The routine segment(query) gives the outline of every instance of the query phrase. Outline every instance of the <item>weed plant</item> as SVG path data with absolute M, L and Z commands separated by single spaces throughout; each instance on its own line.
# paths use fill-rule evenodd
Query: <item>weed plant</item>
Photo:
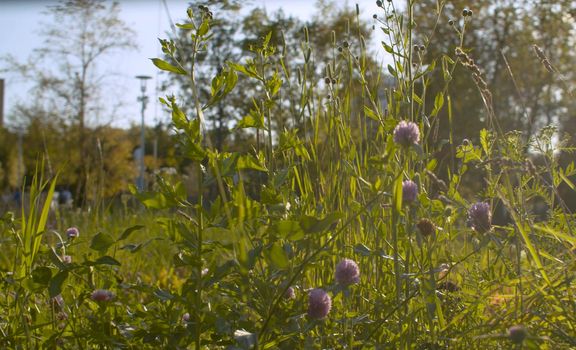
M 549 126 L 527 141 L 519 133 L 502 131 L 492 110 L 490 90 L 465 46 L 425 63 L 421 54 L 432 42 L 414 45 L 411 5 L 402 16 L 391 1 L 378 1 L 377 24 L 388 38 L 381 46 L 391 60 L 386 70 L 394 79 L 393 87 L 385 84 L 379 68 L 367 64 L 369 52 L 363 36 L 357 37 L 358 16 L 343 33 L 333 33 L 331 62 L 315 62 L 307 29 L 299 53 L 270 44 L 271 34 L 252 47 L 252 55 L 241 62 L 228 62 L 212 80 L 212 98 L 201 101 L 196 84 L 196 54 L 205 49 L 216 16 L 205 7 L 188 10 L 189 23 L 178 26 L 192 35 L 193 55 L 182 58 L 174 41 L 160 40 L 168 59 L 152 59 L 160 70 L 190 77 L 196 113 L 187 116 L 172 95 L 160 100 L 171 111 L 173 126 L 184 156 L 196 164 L 197 196 L 191 200 L 179 179 L 158 178 L 154 191 L 133 194 L 147 207 L 146 212 L 105 215 L 65 223 L 80 227 L 78 235 L 62 226 L 46 230 L 46 204 L 41 212 L 37 202 L 18 219 L 6 213 L 2 221 L 3 241 L 2 275 L 0 345 L 7 348 L 256 349 L 567 349 L 576 347 L 575 258 L 575 219 L 557 192 L 562 182 L 573 189 L 574 164 L 561 168 L 556 154 L 569 150 Z M 212 145 L 202 114 L 236 88 L 240 74 L 260 85 L 251 114 L 237 124 L 255 137 L 251 150 L 219 153 Z M 460 142 L 451 137 L 443 144 L 433 138 L 436 128 L 452 128 L 451 100 L 448 87 L 458 64 L 467 67 L 486 105 L 486 128 Z M 298 101 L 295 119 L 284 130 L 277 127 L 273 116 L 288 101 Z M 434 72 L 440 71 L 446 88 L 431 99 L 426 93 Z M 462 44 L 473 13 L 469 12 L 453 24 Z M 451 149 L 452 161 L 443 170 L 434 155 L 444 147 Z M 50 185 L 40 177 L 32 184 L 33 195 Z M 285 96 L 286 85 L 298 86 L 299 96 Z M 288 70 L 287 60 L 301 61 L 298 71 Z M 471 181 L 482 191 L 471 193 L 466 188 Z M 436 11 L 441 17 L 443 2 L 439 1 Z M 497 214 L 507 220 L 492 221 Z M 447 109 L 447 120 L 438 116 Z M 321 71 L 325 79 L 313 79 Z

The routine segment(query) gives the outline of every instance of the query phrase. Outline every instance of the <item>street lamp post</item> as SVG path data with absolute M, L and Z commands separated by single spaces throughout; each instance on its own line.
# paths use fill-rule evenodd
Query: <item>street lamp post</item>
M 148 100 L 146 93 L 146 82 L 152 77 L 143 75 L 140 75 L 135 77 L 140 80 L 140 84 L 141 94 L 137 99 L 138 102 L 141 102 L 141 129 L 140 152 L 141 150 L 140 159 L 140 170 L 139 177 L 137 182 L 137 186 L 139 191 L 144 191 L 145 187 L 145 166 L 144 162 L 145 148 L 145 111 Z

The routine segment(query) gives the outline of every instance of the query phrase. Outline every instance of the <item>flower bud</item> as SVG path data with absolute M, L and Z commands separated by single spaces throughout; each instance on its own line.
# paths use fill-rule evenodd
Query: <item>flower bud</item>
M 508 329 L 508 337 L 513 343 L 518 344 L 522 343 L 527 336 L 528 334 L 524 326 L 520 325 L 516 325 L 511 327 Z
M 402 193 L 403 199 L 401 200 L 405 203 L 411 203 L 415 201 L 417 197 L 418 193 L 418 188 L 417 184 L 410 180 L 407 180 L 402 182 Z
M 79 236 L 79 232 L 78 228 L 74 227 L 71 227 L 66 230 L 66 234 L 68 238 L 69 239 L 71 240 L 76 238 Z
M 284 295 L 284 299 L 295 299 L 295 290 L 291 285 L 286 291 Z

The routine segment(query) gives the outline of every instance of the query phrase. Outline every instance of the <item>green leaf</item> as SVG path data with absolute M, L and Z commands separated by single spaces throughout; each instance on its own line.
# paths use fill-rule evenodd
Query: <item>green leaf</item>
M 228 65 L 233 69 L 250 77 L 255 78 L 261 80 L 261 77 L 255 72 L 250 69 L 249 69 L 242 65 L 236 63 L 230 62 L 228 62 Z
M 488 139 L 489 135 L 487 130 L 484 127 L 480 132 L 480 140 L 482 148 L 483 149 L 485 154 L 488 155 L 489 155 Z
M 32 272 L 32 281 L 35 283 L 43 285 L 48 285 L 49 282 L 52 276 L 51 269 L 47 267 L 43 266 L 42 266 L 35 268 Z
M 49 292 L 50 298 L 52 298 L 60 294 L 61 294 L 62 285 L 67 278 L 68 276 L 68 271 L 61 271 L 55 275 L 50 281 L 49 286 Z
M 576 188 L 573 182 L 566 176 L 562 170 L 561 169 L 558 173 L 562 179 L 572 190 L 576 190 Z
M 237 163 L 237 168 L 238 170 L 247 169 L 251 169 L 264 172 L 265 172 L 269 171 L 262 165 L 259 162 L 253 155 L 249 154 L 245 154 L 245 155 L 240 156 Z
M 176 297 L 172 294 L 168 292 L 161 289 L 157 289 L 154 291 L 154 295 L 160 299 L 160 300 L 165 301 L 171 300 L 175 298 Z
M 266 255 L 271 264 L 276 268 L 281 269 L 287 268 L 289 265 L 289 261 L 284 250 L 279 243 L 274 243 L 268 250 Z
M 255 117 L 251 114 L 244 117 L 236 124 L 235 129 L 249 128 L 252 127 L 259 129 L 265 129 L 264 120 L 262 116 L 257 116 Z
M 162 193 L 158 192 L 143 192 L 141 193 L 136 193 L 136 197 L 148 208 L 153 209 L 164 209 L 169 207 L 167 198 Z
M 318 219 L 312 216 L 303 216 L 300 220 L 300 225 L 305 233 L 319 233 L 331 228 L 335 226 L 337 223 L 343 216 L 341 213 L 330 213 L 326 217 L 322 219 Z
M 121 264 L 120 262 L 113 258 L 109 256 L 103 256 L 94 261 L 89 261 L 85 263 L 86 266 L 105 265 L 111 265 L 120 266 Z
M 397 73 L 393 67 L 389 64 L 387 66 L 388 71 L 393 77 L 397 77 Z
M 177 129 L 184 130 L 188 127 L 189 122 L 186 116 L 179 108 L 174 102 L 171 106 L 172 110 L 172 121 L 174 125 Z
M 435 96 L 434 107 L 432 113 L 431 111 L 431 116 L 436 116 L 440 111 L 444 104 L 444 94 L 441 92 L 440 92 Z
M 149 239 L 149 240 L 143 243 L 133 244 L 128 244 L 124 245 L 119 249 L 123 250 L 127 250 L 131 253 L 134 253 L 138 251 L 149 244 L 153 241 L 158 240 L 162 240 L 162 238 L 157 237 L 155 238 Z
M 385 50 L 387 52 L 391 54 L 394 54 L 394 51 L 392 47 L 386 43 L 382 41 L 381 43 Z
M 380 119 L 378 115 L 371 109 L 367 106 L 364 106 L 364 111 L 365 115 L 371 119 L 375 120 L 376 121 L 380 121 Z
M 299 222 L 292 220 L 282 220 L 277 222 L 275 226 L 276 232 L 281 238 L 291 240 L 298 240 L 304 238 L 304 232 L 300 226 Z
M 127 250 L 133 253 L 139 250 L 142 246 L 142 244 L 138 243 L 140 244 L 127 244 L 121 247 L 120 246 L 120 250 Z
M 107 250 L 109 247 L 115 243 L 115 241 L 112 236 L 106 233 L 104 233 L 100 232 L 92 238 L 92 240 L 90 246 L 91 249 L 102 252 Z
M 184 144 L 184 152 L 185 156 L 189 158 L 191 160 L 200 162 L 201 161 L 205 159 L 207 155 L 207 153 L 202 147 L 200 143 L 190 141 Z
M 210 28 L 209 23 L 209 19 L 208 21 L 207 19 L 203 21 L 199 29 L 198 30 L 197 35 L 199 36 L 203 36 L 207 34 Z
M 182 23 L 177 23 L 176 26 L 181 29 L 186 30 L 191 30 L 195 29 L 195 27 L 194 23 L 186 23 L 180 24 Z
M 363 244 L 357 244 L 354 248 L 354 252 L 360 255 L 365 256 L 369 256 L 372 254 L 372 250 L 371 252 L 370 248 Z
M 179 74 L 186 75 L 188 74 L 187 71 L 179 67 L 173 65 L 163 60 L 157 58 L 153 58 L 152 61 L 155 66 L 162 70 L 171 72 Z
M 394 205 L 396 212 L 400 213 L 402 209 L 402 176 L 398 176 L 398 177 L 395 182 L 393 195 L 395 207 Z
M 203 236 L 205 240 L 215 241 L 224 244 L 228 244 L 238 242 L 241 238 L 239 234 L 232 230 L 222 227 L 211 226 L 213 227 L 208 227 L 203 230 Z
M 124 231 L 121 235 L 117 240 L 118 241 L 124 240 L 125 239 L 129 237 L 129 235 L 136 231 L 137 231 L 145 227 L 146 226 L 140 225 L 135 225 L 124 230 Z

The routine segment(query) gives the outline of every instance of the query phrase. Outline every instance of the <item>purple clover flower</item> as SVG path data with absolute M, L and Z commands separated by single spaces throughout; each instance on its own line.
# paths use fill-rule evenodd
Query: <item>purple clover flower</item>
M 319 288 L 317 288 L 310 291 L 309 295 L 308 310 L 308 316 L 313 319 L 322 319 L 326 317 L 329 313 L 331 309 L 332 303 L 331 299 L 327 292 Z
M 291 299 L 295 299 L 295 290 L 291 285 L 286 291 L 284 295 L 284 298 L 288 300 Z
M 336 265 L 335 278 L 338 284 L 345 286 L 358 283 L 360 279 L 360 272 L 357 263 L 350 259 L 344 259 Z
M 420 140 L 420 132 L 418 127 L 416 123 L 404 121 L 400 121 L 395 128 L 393 138 L 394 138 L 394 142 L 404 147 L 408 147 L 414 144 L 417 144 Z
M 416 183 L 410 180 L 407 180 L 402 182 L 402 194 L 403 198 L 402 199 L 404 203 L 411 203 L 415 201 L 417 197 L 418 193 L 418 187 Z
M 106 302 L 110 301 L 114 298 L 114 294 L 111 292 L 107 290 L 102 289 L 98 289 L 92 292 L 91 297 L 90 297 L 93 301 L 100 302 Z
M 485 233 L 491 229 L 491 220 L 492 216 L 490 206 L 490 204 L 486 202 L 477 202 L 470 207 L 468 211 L 468 223 L 476 232 L 481 233 Z
M 59 309 L 63 307 L 65 303 L 63 298 L 61 294 L 59 294 L 55 296 L 51 298 L 51 299 L 53 306 L 59 308 Z
M 528 335 L 528 333 L 524 326 L 520 325 L 516 325 L 511 327 L 508 329 L 508 336 L 511 341 L 516 344 L 521 344 L 524 340 Z
M 68 238 L 69 239 L 73 239 L 78 237 L 79 236 L 79 232 L 78 228 L 74 227 L 71 227 L 66 230 L 66 234 Z

